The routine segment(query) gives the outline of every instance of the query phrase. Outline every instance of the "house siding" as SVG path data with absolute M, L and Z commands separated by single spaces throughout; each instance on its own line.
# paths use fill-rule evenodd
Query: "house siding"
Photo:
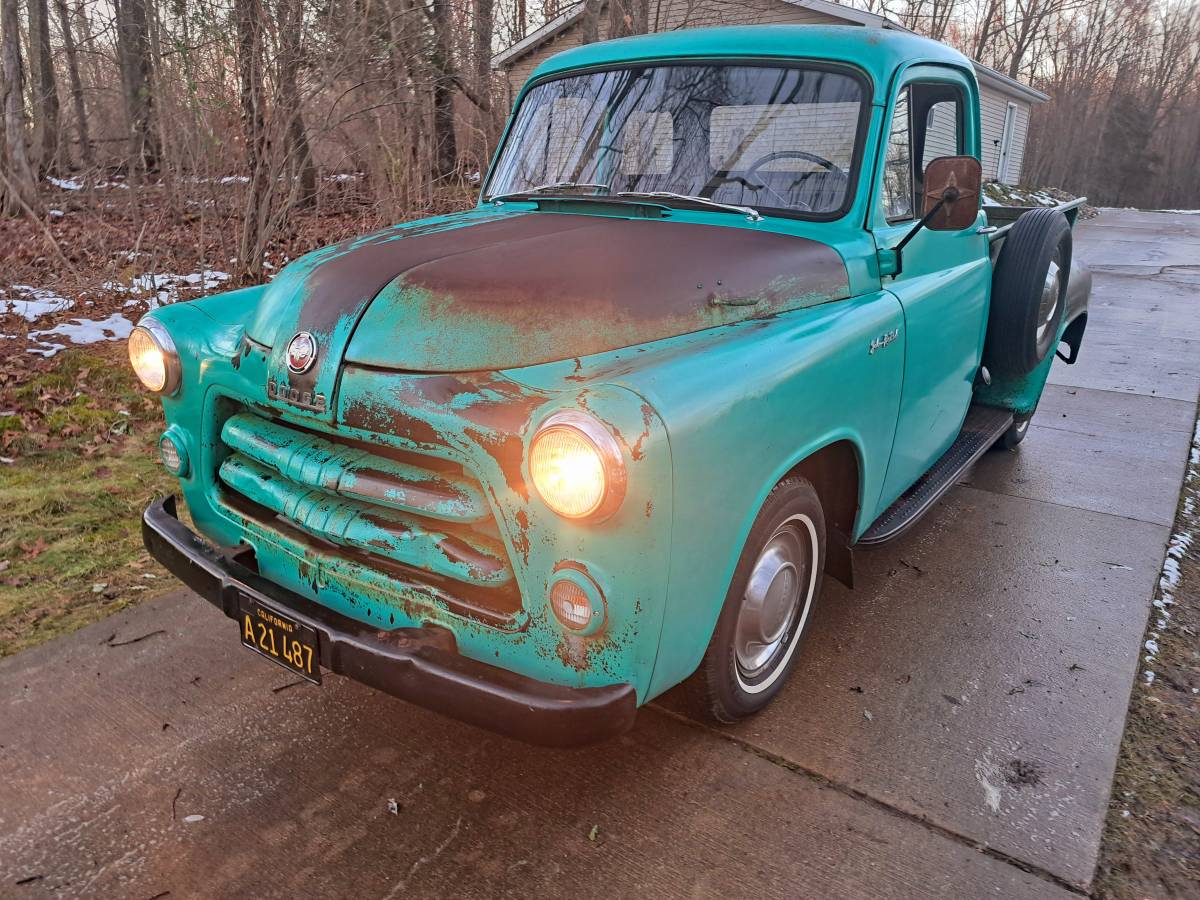
M 652 0 L 648 19 L 651 32 L 740 24 L 849 24 L 844 20 L 793 5 L 781 0 Z M 1012 184 L 1019 184 L 1028 130 L 1030 102 L 1020 97 L 1004 93 L 992 86 L 981 84 L 981 157 L 984 181 L 997 179 L 1000 141 L 1003 133 L 1005 113 L 1009 101 L 1017 105 L 1013 148 L 1006 182 Z M 554 54 L 579 45 L 581 28 L 577 20 L 551 39 L 520 56 L 506 67 L 510 104 L 536 67 Z M 602 16 L 599 24 L 600 40 L 607 39 L 608 25 L 606 16 Z
M 981 159 L 984 181 L 998 180 L 1000 149 L 1007 107 L 1010 102 L 1016 104 L 1016 118 L 1014 126 L 1013 144 L 1006 183 L 1019 184 L 1027 135 L 1030 109 L 1029 104 L 1002 93 L 989 86 L 980 85 L 981 139 Z

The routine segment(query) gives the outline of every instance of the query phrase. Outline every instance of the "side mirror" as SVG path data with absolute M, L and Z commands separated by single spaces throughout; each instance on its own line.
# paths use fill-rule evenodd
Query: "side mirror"
M 969 156 L 937 157 L 926 166 L 923 182 L 923 223 L 926 228 L 935 231 L 960 231 L 975 223 L 978 214 L 982 179 L 981 161 Z
M 924 228 L 934 231 L 962 231 L 974 223 L 978 217 L 982 179 L 981 161 L 969 156 L 937 157 L 925 169 L 923 183 L 923 216 L 892 250 L 879 250 L 881 275 L 890 275 L 893 279 L 903 272 L 903 249 Z

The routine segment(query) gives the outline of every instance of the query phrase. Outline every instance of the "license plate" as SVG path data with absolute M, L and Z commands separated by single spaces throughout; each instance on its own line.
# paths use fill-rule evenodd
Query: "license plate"
M 240 599 L 241 639 L 242 644 L 317 685 L 321 683 L 317 634 L 315 630 L 269 608 L 242 594 Z

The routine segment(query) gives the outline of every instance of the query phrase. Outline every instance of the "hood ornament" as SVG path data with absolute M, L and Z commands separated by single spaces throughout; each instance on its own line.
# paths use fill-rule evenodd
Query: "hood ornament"
M 291 340 L 288 345 L 286 355 L 288 369 L 293 373 L 300 374 L 309 370 L 315 362 L 317 355 L 317 341 L 310 332 L 299 332 Z

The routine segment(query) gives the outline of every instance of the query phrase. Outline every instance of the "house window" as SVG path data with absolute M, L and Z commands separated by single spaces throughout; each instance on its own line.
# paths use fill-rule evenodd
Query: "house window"
M 674 161 L 674 132 L 672 118 L 669 112 L 660 112 L 636 110 L 630 113 L 623 131 L 623 148 L 621 160 L 621 173 L 632 176 L 641 175 L 670 175 Z

